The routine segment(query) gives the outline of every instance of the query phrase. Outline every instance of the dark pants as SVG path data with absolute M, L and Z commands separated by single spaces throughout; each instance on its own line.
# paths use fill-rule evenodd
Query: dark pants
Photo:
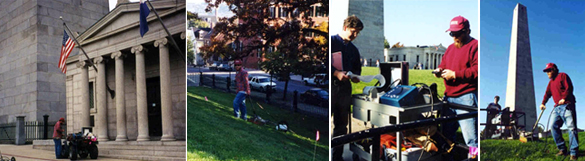
M 61 154 L 62 148 L 61 143 L 61 139 L 53 139 L 55 144 L 55 150 L 56 158 L 59 159 L 61 158 Z
M 331 90 L 332 96 L 331 98 L 332 100 L 333 120 L 334 127 L 333 132 L 333 137 L 347 134 L 347 126 L 349 122 L 349 112 L 351 104 L 351 94 L 352 90 L 350 81 L 346 81 L 344 82 L 337 82 L 333 85 Z M 342 156 L 343 154 L 343 146 L 333 147 L 332 153 L 333 152 L 332 160 L 336 161 L 343 160 Z

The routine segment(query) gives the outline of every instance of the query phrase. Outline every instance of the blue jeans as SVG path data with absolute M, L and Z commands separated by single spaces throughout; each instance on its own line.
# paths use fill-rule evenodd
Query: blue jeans
M 245 99 L 247 94 L 245 92 L 239 91 L 241 92 L 238 92 L 233 102 L 234 116 L 242 119 L 246 120 L 246 112 Z M 241 115 L 240 113 L 241 110 Z
M 455 142 L 456 138 L 456 132 L 460 125 L 466 145 L 469 146 L 478 147 L 477 122 L 477 117 L 467 119 L 460 120 L 457 122 L 448 122 L 443 124 L 443 132 L 447 138 Z M 462 95 L 458 97 L 445 97 L 447 102 L 452 103 L 470 106 L 477 107 L 478 97 L 477 99 L 477 94 L 472 92 Z M 443 111 L 445 116 L 452 116 L 458 114 L 462 114 L 469 113 L 468 111 L 459 109 L 452 109 L 450 108 L 444 111 Z
M 55 144 L 55 150 L 56 158 L 59 159 L 61 158 L 61 154 L 62 148 L 61 143 L 61 139 L 53 139 Z
M 578 155 L 578 138 L 576 118 L 575 108 L 575 104 L 571 103 L 571 104 L 558 105 L 557 107 L 553 109 L 552 116 L 551 114 L 552 121 L 550 125 L 552 128 L 552 133 L 553 137 L 558 149 L 566 151 L 566 147 L 565 142 L 562 136 L 561 127 L 565 124 L 569 130 L 570 154 L 573 155 Z

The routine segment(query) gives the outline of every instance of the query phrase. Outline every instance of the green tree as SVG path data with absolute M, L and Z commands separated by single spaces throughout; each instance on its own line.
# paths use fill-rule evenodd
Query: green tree
M 187 41 L 187 59 L 188 65 L 194 64 L 195 62 L 195 56 L 193 42 L 190 37 L 189 37 Z
M 208 22 L 202 20 L 196 19 L 191 19 L 193 20 L 188 20 L 189 24 L 188 23 L 188 27 L 201 28 L 206 28 L 210 26 Z
M 324 43 L 318 39 L 307 39 L 304 34 L 313 33 L 317 37 L 321 36 L 326 38 L 328 35 L 328 31 L 318 30 L 320 26 L 316 28 L 314 22 L 308 15 L 303 13 L 309 13 L 315 5 L 320 7 L 318 10 L 328 14 L 328 0 L 305 0 L 301 1 L 279 0 L 240 0 L 236 1 L 226 0 L 215 0 L 214 2 L 208 1 L 207 12 L 225 2 L 234 14 L 234 16 L 227 18 L 221 18 L 217 24 L 213 28 L 214 32 L 210 43 L 200 48 L 204 57 L 217 56 L 223 56 L 233 60 L 237 59 L 241 59 L 256 53 L 259 49 L 265 51 L 272 46 L 276 46 L 278 51 L 270 53 L 265 53 L 265 58 L 268 59 L 260 64 L 260 68 L 265 71 L 281 75 L 285 82 L 285 86 L 283 99 L 286 98 L 287 87 L 291 72 L 296 73 L 302 73 L 308 71 L 300 71 L 302 65 L 322 63 L 323 62 L 328 63 L 327 58 L 327 52 L 328 43 Z M 276 3 L 279 6 L 286 6 L 282 10 L 291 14 L 290 18 L 283 18 L 278 15 L 272 16 L 270 10 Z M 238 48 L 230 50 L 228 44 L 235 43 Z M 302 13 L 298 16 L 292 16 L 293 13 Z M 240 42 L 244 42 L 243 47 L 239 47 Z
M 386 38 L 384 38 L 384 48 L 390 48 L 390 46 Z

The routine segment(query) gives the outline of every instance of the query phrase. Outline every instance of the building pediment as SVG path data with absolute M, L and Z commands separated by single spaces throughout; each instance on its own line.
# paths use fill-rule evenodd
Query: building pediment
M 93 25 L 80 35 L 79 35 L 78 39 L 82 45 L 88 44 L 105 39 L 113 35 L 117 35 L 128 31 L 134 29 L 139 28 L 140 23 L 139 22 L 139 1 L 134 3 L 124 3 L 119 5 L 109 13 L 99 20 Z M 173 0 L 172 1 L 164 0 L 162 1 L 151 1 L 152 5 L 154 6 L 160 17 L 164 19 L 164 17 L 175 13 L 179 11 L 184 11 L 185 7 L 185 1 L 177 3 Z M 152 10 L 147 19 L 150 24 L 154 21 L 158 21 L 156 16 Z

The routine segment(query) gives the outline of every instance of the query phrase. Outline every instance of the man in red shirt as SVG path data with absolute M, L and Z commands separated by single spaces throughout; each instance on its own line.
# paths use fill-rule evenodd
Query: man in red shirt
M 467 19 L 461 16 L 457 16 L 450 21 L 449 35 L 454 39 L 454 43 L 449 46 L 446 51 L 439 66 L 435 71 L 435 76 L 444 79 L 444 83 L 446 88 L 444 101 L 445 100 L 451 103 L 477 107 L 478 71 L 478 41 L 469 35 L 471 32 L 469 22 Z M 451 140 L 455 140 L 455 133 L 460 125 L 465 142 L 469 146 L 478 147 L 477 122 L 477 117 L 442 124 L 445 136 L 449 136 Z M 442 112 L 447 116 L 451 115 L 468 113 L 469 111 L 458 109 L 450 109 Z
M 577 160 L 578 148 L 578 137 L 576 121 L 576 115 L 575 106 L 576 100 L 573 94 L 573 86 L 570 77 L 565 73 L 559 73 L 558 67 L 553 63 L 548 63 L 543 71 L 546 72 L 550 80 L 547 87 L 542 103 L 540 106 L 541 110 L 545 110 L 546 106 L 545 105 L 551 96 L 552 96 L 555 103 L 551 117 L 553 120 L 551 123 L 553 137 L 559 151 L 556 156 L 558 156 L 567 154 L 566 146 L 560 129 L 564 123 L 569 130 L 570 150 L 571 160 Z
M 237 93 L 235 98 L 233 102 L 234 116 L 238 118 L 240 118 L 246 120 L 246 113 L 245 98 L 250 95 L 250 89 L 248 79 L 248 72 L 242 68 L 242 63 L 239 59 L 234 61 L 234 65 L 235 67 L 237 72 L 235 77 L 237 89 Z
M 62 125 L 65 124 L 65 120 L 64 118 L 60 118 L 60 120 L 54 125 L 54 129 L 53 138 L 55 145 L 55 151 L 56 157 L 57 159 L 61 159 L 61 150 L 62 152 L 61 145 L 61 139 L 63 135 L 63 132 Z

